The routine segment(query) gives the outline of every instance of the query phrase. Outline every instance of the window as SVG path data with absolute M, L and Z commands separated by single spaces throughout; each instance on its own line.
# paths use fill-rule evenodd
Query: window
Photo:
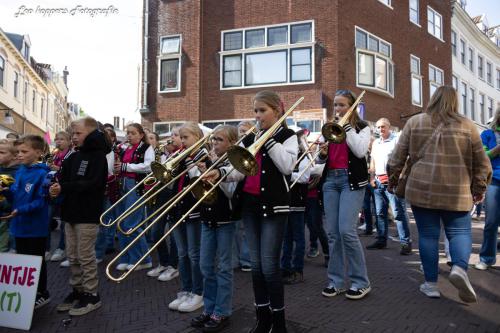
M 452 51 L 452 55 L 455 56 L 457 55 L 457 36 L 456 32 L 452 30 L 451 35 L 451 41 Z
M 430 96 L 432 96 L 435 91 L 439 86 L 443 85 L 443 77 L 444 75 L 442 70 L 430 64 L 429 65 L 429 76 L 430 92 Z
M 36 112 L 36 92 L 34 89 L 32 92 L 32 111 L 35 112 Z
M 474 53 L 473 49 L 469 47 L 468 49 L 469 53 L 469 70 L 472 72 L 474 72 L 474 62 L 473 64 L 474 58 Z
M 29 62 L 30 54 L 30 48 L 28 44 L 26 43 L 24 43 L 24 54 L 23 54 L 25 59 Z
M 24 83 L 24 89 L 23 93 L 24 99 L 24 103 L 27 104 L 28 102 L 28 83 L 26 80 Z
M 476 120 L 475 109 L 475 89 L 471 87 L 470 90 L 470 110 L 471 118 L 472 120 Z
M 0 56 L 0 86 L 4 87 L 4 80 L 5 66 L 5 62 L 4 58 Z
M 452 85 L 454 89 L 458 91 L 458 78 L 454 75 L 452 75 Z
M 44 116 L 44 102 L 45 102 L 44 98 L 41 98 L 41 117 L 43 120 Z
M 462 64 L 466 65 L 466 53 L 465 48 L 466 50 L 465 41 L 462 39 L 460 39 L 460 55 Z
M 222 32 L 222 42 L 220 82 L 221 89 L 228 89 L 274 85 L 282 85 L 314 82 L 314 33 L 312 21 L 292 23 Z
M 355 41 L 357 57 L 357 87 L 372 88 L 373 91 L 394 96 L 394 64 L 391 58 L 392 54 L 392 45 L 376 36 L 356 26 L 355 35 Z
M 499 89 L 500 89 L 500 69 L 496 69 L 496 88 Z
M 484 124 L 486 122 L 485 115 L 485 95 L 480 93 L 479 93 L 479 110 L 480 122 Z
M 488 97 L 488 118 L 494 117 L 493 116 L 493 99 Z
M 387 6 L 391 7 L 391 0 L 377 0 L 380 2 L 386 5 Z
M 467 84 L 463 82 L 462 83 L 461 95 L 462 97 L 461 110 L 463 115 L 467 116 Z
M 417 57 L 412 55 L 410 56 L 411 78 L 412 101 L 412 105 L 422 106 L 422 78 L 420 70 L 420 59 Z
M 160 135 L 170 132 L 173 128 L 182 124 L 182 122 L 164 122 L 158 123 L 160 122 L 156 122 L 153 124 L 153 128 L 154 132 L 159 134 Z
M 19 81 L 19 74 L 16 72 L 14 72 L 14 82 L 13 87 L 14 97 L 17 98 L 18 98 L 18 93 L 19 87 L 18 89 Z
M 486 79 L 487 83 L 493 86 L 492 75 L 492 64 L 489 62 L 487 62 L 486 65 Z
M 478 75 L 480 79 L 484 79 L 484 72 L 483 61 L 483 57 L 478 55 Z
M 428 25 L 428 31 L 429 33 L 437 38 L 442 40 L 442 16 L 437 12 L 429 6 L 427 7 Z
M 410 21 L 418 25 L 419 25 L 419 0 L 409 0 L 409 13 Z
M 160 93 L 169 92 L 179 92 L 181 89 L 181 80 L 182 46 L 182 40 L 180 35 L 171 36 L 161 37 L 160 42 L 159 70 L 159 74 L 158 76 L 159 80 L 158 84 Z

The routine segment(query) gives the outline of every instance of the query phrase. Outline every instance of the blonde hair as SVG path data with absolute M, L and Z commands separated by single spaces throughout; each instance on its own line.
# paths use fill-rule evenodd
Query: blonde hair
M 1 139 L 0 141 L 0 145 L 5 146 L 6 148 L 12 155 L 16 155 L 17 154 L 17 150 L 14 145 L 14 141 L 13 140 L 5 139 Z
M 90 117 L 84 117 L 86 118 L 79 119 L 72 122 L 71 123 L 71 128 L 72 128 L 77 124 L 81 124 L 88 129 L 93 131 L 94 130 L 98 129 L 98 123 L 94 118 Z
M 213 130 L 212 134 L 215 134 L 221 132 L 226 136 L 228 140 L 231 144 L 235 144 L 237 142 L 238 138 L 238 131 L 236 127 L 229 125 L 219 125 Z
M 190 133 L 199 139 L 203 138 L 204 136 L 202 131 L 196 122 L 187 122 L 180 126 L 179 129 L 179 133 L 182 131 L 186 131 Z
M 65 131 L 60 131 L 56 133 L 55 137 L 60 136 L 64 137 L 64 139 L 70 142 L 71 142 L 71 137 L 69 133 Z
M 495 132 L 496 131 L 498 126 L 500 126 L 500 106 L 498 106 L 495 113 L 493 118 L 490 124 L 491 130 L 492 128 Z
M 439 121 L 447 124 L 451 121 L 455 121 L 460 122 L 463 118 L 459 115 L 458 110 L 458 102 L 457 93 L 455 89 L 451 86 L 440 86 L 434 93 L 431 97 L 426 109 L 426 113 L 430 115 L 432 119 L 432 123 L 436 125 Z

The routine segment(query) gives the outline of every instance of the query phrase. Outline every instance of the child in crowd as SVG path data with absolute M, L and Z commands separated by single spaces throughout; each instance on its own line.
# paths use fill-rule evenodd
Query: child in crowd
M 19 167 L 17 159 L 16 160 L 17 150 L 12 141 L 3 138 L 0 142 L 0 176 L 8 176 L 14 178 Z M 9 221 L 3 218 L 0 222 L 0 252 L 5 252 L 11 249 L 15 249 L 15 244 L 9 244 Z M 0 216 L 8 215 L 11 210 L 10 204 L 8 202 L 4 197 L 0 202 Z M 8 182 L 8 177 L 6 179 Z

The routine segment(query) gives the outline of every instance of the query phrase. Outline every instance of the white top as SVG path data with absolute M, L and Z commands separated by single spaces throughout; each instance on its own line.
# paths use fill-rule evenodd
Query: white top
M 388 138 L 384 140 L 382 137 L 379 138 L 374 141 L 372 146 L 371 155 L 372 162 L 374 163 L 375 173 L 378 176 L 387 174 L 387 170 L 386 166 L 390 156 L 396 145 L 398 140 L 398 136 L 391 132 Z

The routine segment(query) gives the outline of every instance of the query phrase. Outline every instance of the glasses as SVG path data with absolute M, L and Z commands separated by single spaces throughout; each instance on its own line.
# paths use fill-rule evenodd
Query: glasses
M 223 138 L 215 136 L 212 136 L 211 139 L 211 141 L 216 142 L 223 142 L 224 140 Z

